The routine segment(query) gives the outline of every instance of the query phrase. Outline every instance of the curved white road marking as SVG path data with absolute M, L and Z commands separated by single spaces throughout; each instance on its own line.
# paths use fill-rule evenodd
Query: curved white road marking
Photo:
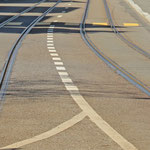
M 114 141 L 124 150 L 137 150 L 137 148 L 132 144 L 128 141 L 121 135 L 108 124 L 100 115 L 96 113 L 96 112 L 86 101 L 80 93 L 78 88 L 77 85 L 76 87 L 72 81 L 70 86 L 70 84 L 68 85 L 69 82 L 66 82 L 66 80 L 64 80 L 63 70 L 64 70 L 64 74 L 66 74 L 65 68 L 66 67 L 60 67 L 56 65 L 56 69 L 59 71 L 59 70 L 63 71 L 60 73 L 60 72 L 57 73 L 61 76 L 60 77 L 66 88 L 74 100 L 78 105 L 87 115 L 91 120 L 93 122 L 105 133 Z M 68 75 L 64 75 L 70 79 L 68 73 L 67 74 Z
M 92 122 L 93 122 L 105 133 L 114 141 L 124 150 L 137 150 L 137 148 L 132 144 L 128 141 L 121 135 L 115 130 L 98 114 L 96 112 L 87 102 L 80 93 L 78 87 L 74 85 L 74 84 L 69 76 L 69 74 L 65 71 L 66 69 L 65 67 L 61 67 L 58 65 L 56 65 L 56 69 L 57 69 L 61 79 L 65 86 L 68 91 L 73 99 L 83 111 L 83 112 L 78 115 L 74 117 L 70 120 L 63 123 L 55 128 L 51 130 L 34 137 L 23 141 L 18 142 L 14 144 L 1 148 L 2 149 L 15 148 L 19 148 L 25 145 L 33 143 L 50 137 L 59 133 L 71 127 L 85 118 L 85 116 L 88 116 Z M 52 57 L 52 60 L 62 60 L 58 57 Z M 68 83 L 65 79 L 66 78 L 70 79 Z M 71 80 L 71 85 L 68 85 L 68 84 Z M 59 71 L 60 69 L 61 71 L 61 72 Z
M 149 22 L 150 22 L 150 14 L 146 12 L 143 11 L 140 7 L 141 6 L 139 6 L 132 0 L 124 0 L 131 5 L 137 12 L 141 15 Z
M 86 116 L 87 115 L 83 112 L 81 112 L 81 113 L 75 116 L 71 119 L 54 128 L 53 129 L 48 131 L 36 136 L 32 137 L 32 138 L 21 141 L 7 146 L 5 147 L 0 148 L 0 150 L 11 149 L 19 148 L 29 144 L 37 142 L 51 137 L 69 128 L 73 126 L 84 119 Z

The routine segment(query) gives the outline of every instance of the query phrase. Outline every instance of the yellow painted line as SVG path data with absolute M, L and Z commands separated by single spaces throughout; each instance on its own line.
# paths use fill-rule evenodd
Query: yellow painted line
M 96 25 L 107 26 L 109 24 L 107 23 L 92 23 L 92 25 Z
M 139 24 L 137 23 L 125 23 L 122 25 L 127 26 L 139 26 Z

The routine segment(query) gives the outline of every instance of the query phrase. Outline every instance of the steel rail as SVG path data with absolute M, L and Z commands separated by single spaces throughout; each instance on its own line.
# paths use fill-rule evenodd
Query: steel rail
M 150 53 L 146 52 L 146 51 L 135 44 L 131 42 L 127 39 L 119 32 L 114 24 L 110 11 L 110 9 L 109 8 L 106 0 L 103 0 L 104 5 L 107 17 L 111 28 L 114 33 L 124 42 L 130 47 L 135 50 L 139 53 L 150 59 Z
M 21 34 L 20 36 L 15 43 L 11 49 L 9 53 L 5 64 L 2 71 L 0 78 L 0 101 L 3 98 L 5 89 L 6 89 L 8 82 L 10 74 L 12 70 L 12 69 L 18 50 L 20 47 L 23 40 L 26 36 L 36 24 L 40 21 L 49 13 L 63 0 L 58 0 L 54 5 L 47 10 L 40 16 L 36 18 L 36 19 L 32 21 L 32 23 L 28 26 L 26 28 Z
M 82 38 L 90 49 L 102 60 L 118 74 L 120 75 L 134 85 L 139 89 L 145 93 L 149 96 L 150 96 L 150 90 L 144 83 L 140 81 L 128 72 L 121 67 L 114 61 L 105 55 L 101 50 L 97 48 L 93 42 L 91 41 L 86 32 L 85 27 L 85 23 L 88 13 L 88 11 L 90 0 L 87 0 L 87 2 L 84 14 L 82 20 L 80 24 L 80 33 Z
M 10 22 L 16 19 L 21 16 L 21 15 L 30 11 L 43 2 L 47 1 L 45 0 L 41 0 L 41 1 L 37 3 L 31 7 L 30 7 L 19 13 L 19 14 L 12 17 L 8 19 L 1 23 L 0 24 L 0 28 L 1 28 L 6 25 Z

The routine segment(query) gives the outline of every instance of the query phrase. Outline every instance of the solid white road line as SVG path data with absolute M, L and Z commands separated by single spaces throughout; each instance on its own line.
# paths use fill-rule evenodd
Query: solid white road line
M 74 85 L 65 85 L 65 86 L 68 91 L 79 91 L 79 89 Z
M 73 126 L 84 119 L 86 116 L 87 115 L 83 112 L 81 112 L 81 113 L 75 116 L 71 119 L 63 123 L 56 127 L 51 130 L 48 131 L 36 136 L 32 137 L 32 138 L 21 141 L 7 146 L 2 148 L 0 148 L 1 150 L 10 149 L 16 149 L 32 143 L 33 143 L 49 138 L 63 131 L 64 131 L 69 128 Z
M 65 83 L 73 83 L 71 79 L 69 78 L 63 78 L 61 77 L 62 82 Z

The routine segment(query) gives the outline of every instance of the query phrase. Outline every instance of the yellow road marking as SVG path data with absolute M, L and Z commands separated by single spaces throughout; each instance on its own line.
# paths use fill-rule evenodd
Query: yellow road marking
M 139 26 L 139 24 L 137 23 L 125 23 L 122 25 L 127 26 Z
M 135 27 L 140 25 L 137 23 L 123 23 L 123 26 L 134 26 L 132 27 L 136 26 Z M 103 26 L 108 26 L 110 24 L 103 22 L 105 23 L 98 23 L 94 22 L 93 24 L 92 22 L 92 25 Z
M 92 25 L 96 25 L 107 26 L 109 24 L 107 23 L 92 23 Z

